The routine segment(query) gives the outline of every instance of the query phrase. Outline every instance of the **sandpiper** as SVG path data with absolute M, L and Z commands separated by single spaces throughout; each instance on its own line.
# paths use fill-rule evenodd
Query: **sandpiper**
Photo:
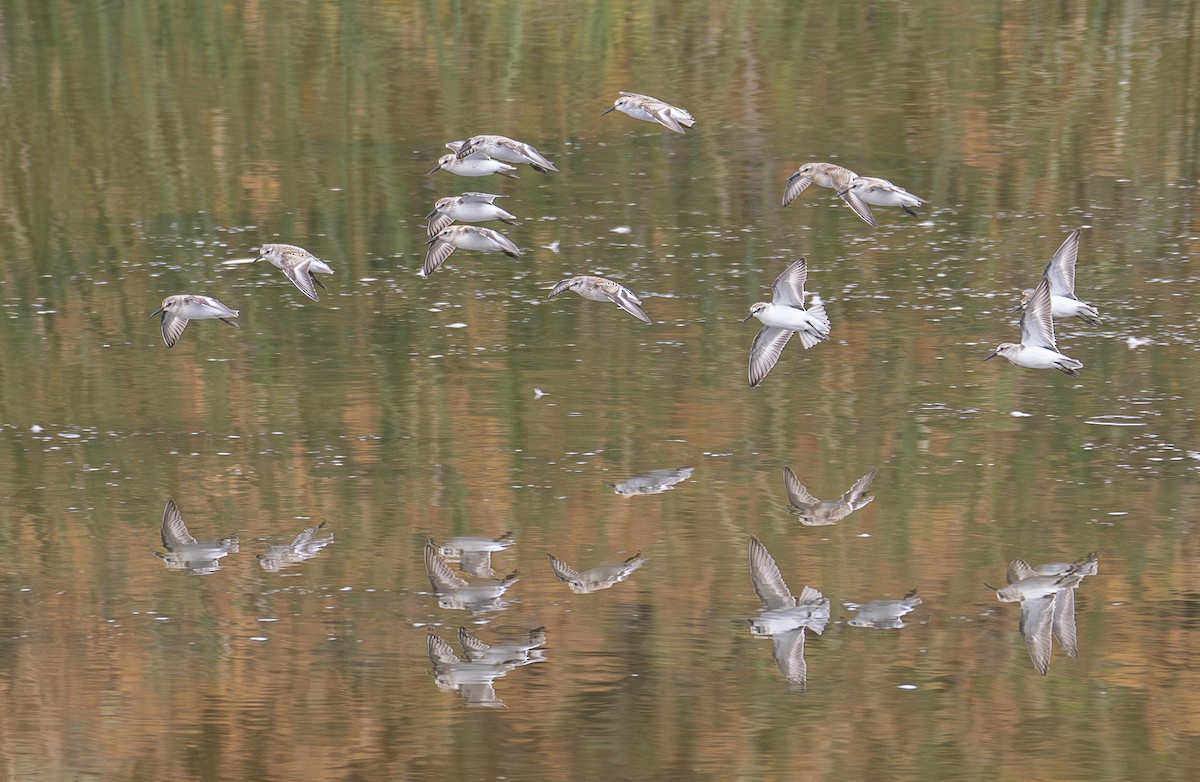
M 907 213 L 914 216 L 919 216 L 912 208 L 927 202 L 885 179 L 859 176 L 853 180 L 846 191 L 838 193 L 853 206 L 852 198 L 862 204 L 867 204 L 879 206 L 900 206 Z M 875 227 L 876 223 L 868 208 L 864 207 L 866 214 L 860 213 L 860 217 Z
M 613 105 L 600 114 L 602 116 L 614 110 L 618 110 L 636 119 L 652 122 L 656 122 L 673 131 L 681 134 L 694 125 L 694 119 L 688 111 L 647 95 L 622 91 L 618 93 L 623 97 L 617 99 Z
M 999 355 L 1016 365 L 1034 369 L 1053 368 L 1073 376 L 1077 374 L 1083 363 L 1059 352 L 1056 346 L 1051 310 L 1050 281 L 1046 276 L 1028 299 L 1020 320 L 1022 336 L 1021 344 L 1003 343 L 982 360 L 988 360 Z
M 331 274 L 335 272 L 327 263 L 301 247 L 285 244 L 265 244 L 259 250 L 258 256 L 255 260 L 265 260 L 281 270 L 296 287 L 309 298 L 315 301 L 320 300 L 315 287 L 326 288 L 314 273 Z
M 569 587 L 575 594 L 586 594 L 611 587 L 628 579 L 630 575 L 644 565 L 649 560 L 643 559 L 640 552 L 619 563 L 605 564 L 580 572 L 575 570 L 551 554 L 547 554 L 550 565 L 557 579 Z
M 782 204 L 785 208 L 791 203 L 812 184 L 835 190 L 840 198 L 851 207 L 854 212 L 870 225 L 875 226 L 876 222 L 868 207 L 855 196 L 848 192 L 851 182 L 857 177 L 856 173 L 844 167 L 826 162 L 810 162 L 800 166 L 786 181 Z
M 321 549 L 333 542 L 333 534 L 321 535 L 320 531 L 327 525 L 325 521 L 316 526 L 308 528 L 299 533 L 290 544 L 269 546 L 258 558 L 260 566 L 264 571 L 277 572 L 283 568 L 295 565 L 317 556 Z
M 436 166 L 425 175 L 429 176 L 441 169 L 461 176 L 478 177 L 497 174 L 514 179 L 520 178 L 512 172 L 516 167 L 490 157 L 480 152 L 474 152 L 459 160 L 457 153 L 463 142 L 451 142 L 445 145 L 455 151 L 450 154 L 444 155 L 439 158 Z
M 236 533 L 221 539 L 206 541 L 199 541 L 191 535 L 176 505 L 171 499 L 165 503 L 160 531 L 161 541 L 167 553 L 154 552 L 164 563 L 168 569 L 183 569 L 194 575 L 210 574 L 220 569 L 219 559 L 239 551 L 239 541 Z
M 1077 317 L 1092 325 L 1101 323 L 1097 308 L 1078 299 L 1074 293 L 1076 265 L 1079 247 L 1080 229 L 1076 229 L 1065 240 L 1048 263 L 1044 271 L 1044 278 L 1049 280 L 1051 299 L 1051 314 L 1053 318 L 1061 319 Z M 1036 289 L 1025 289 L 1019 309 L 1026 306 Z
M 438 200 L 434 208 L 427 216 L 427 233 L 431 237 L 456 221 L 472 223 L 496 220 L 512 225 L 516 217 L 494 203 L 495 199 L 503 196 L 484 193 L 469 192 L 455 197 L 445 197 Z
M 1031 659 L 1040 675 L 1047 675 L 1052 651 L 1052 639 L 1056 639 L 1070 657 L 1075 658 L 1078 652 L 1074 602 L 1074 591 L 1085 576 L 1094 575 L 1098 572 L 1098 554 L 1093 553 L 1073 564 L 1057 563 L 1032 567 L 1024 560 L 1014 560 L 1009 565 L 1007 573 L 1008 586 L 1000 589 L 986 585 L 995 592 L 1001 602 L 1021 602 L 1020 629 Z
M 173 347 L 191 319 L 217 319 L 237 328 L 238 324 L 228 319 L 238 317 L 239 311 L 231 309 L 214 298 L 200 295 L 178 294 L 166 297 L 159 308 L 150 317 L 161 315 L 161 332 L 167 348 Z
M 913 589 L 901 599 L 881 600 L 874 600 L 858 607 L 856 615 L 848 621 L 849 626 L 879 629 L 898 629 L 905 626 L 902 617 L 914 610 L 923 601 L 916 594 L 917 590 Z
M 577 276 L 559 281 L 551 291 L 548 298 L 553 298 L 566 291 L 573 291 L 588 300 L 614 303 L 622 309 L 646 323 L 653 323 L 642 309 L 640 299 L 627 288 L 611 280 L 593 276 Z
M 618 483 L 608 483 L 615 493 L 622 496 L 632 496 L 658 494 L 670 490 L 676 485 L 690 478 L 694 470 L 693 466 L 684 468 L 652 470 L 645 474 L 633 477 Z
M 558 170 L 555 165 L 546 158 L 531 145 L 500 135 L 478 135 L 465 140 L 456 152 L 456 156 L 460 161 L 473 154 L 481 153 L 493 159 L 511 163 L 530 165 L 534 170 L 544 173 Z
M 428 540 L 424 549 L 424 561 L 430 582 L 442 608 L 477 611 L 498 609 L 502 606 L 500 601 L 504 594 L 518 579 L 519 572 L 515 572 L 501 579 L 485 579 L 469 582 L 456 574 L 441 555 L 438 547 L 432 540 Z
M 451 225 L 441 230 L 430 239 L 422 273 L 427 276 L 439 268 L 457 248 L 487 252 L 501 252 L 513 258 L 520 257 L 521 251 L 513 242 L 503 235 L 491 229 L 472 225 Z
M 788 512 L 798 517 L 804 526 L 822 526 L 834 524 L 842 520 L 854 512 L 863 508 L 874 500 L 874 496 L 863 496 L 868 490 L 877 473 L 875 469 L 860 478 L 839 498 L 835 500 L 823 501 L 811 494 L 790 468 L 785 466 L 784 471 L 785 487 L 790 504 Z
M 804 288 L 808 271 L 805 258 L 800 258 L 781 273 L 772 286 L 773 298 L 771 303 L 763 302 L 754 303 L 742 323 L 755 316 L 763 325 L 752 344 L 749 361 L 749 386 L 756 387 L 775 365 L 793 333 L 798 333 L 804 348 L 808 349 L 827 338 L 830 330 L 830 323 L 822 303 L 814 303 L 811 309 L 806 309 L 804 303 Z
M 771 637 L 773 642 L 773 657 L 786 681 L 800 689 L 806 685 L 807 667 L 804 657 L 804 635 L 808 628 L 821 635 L 830 618 L 830 601 L 817 590 L 806 585 L 798 597 L 791 594 L 774 559 L 763 544 L 755 537 L 751 535 L 749 549 L 749 563 L 753 586 L 763 606 L 755 619 L 748 620 L 752 635 L 756 637 Z
M 442 542 L 439 547 L 439 553 L 449 562 L 458 562 L 462 571 L 474 576 L 484 578 L 495 578 L 496 575 L 491 565 L 491 553 L 502 551 L 515 544 L 514 534 L 510 531 L 496 538 L 480 536 L 460 536 L 451 538 Z
M 459 640 L 469 661 L 493 663 L 515 662 L 519 663 L 534 662 L 543 658 L 532 657 L 530 653 L 546 643 L 545 627 L 539 627 L 528 631 L 528 638 L 524 641 L 502 642 L 490 644 L 485 643 L 464 627 L 460 627 L 458 633 Z

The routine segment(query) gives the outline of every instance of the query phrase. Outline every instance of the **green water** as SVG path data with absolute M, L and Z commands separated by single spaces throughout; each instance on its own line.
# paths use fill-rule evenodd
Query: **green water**
M 1200 4 L 521 2 L 0 3 L 0 543 L 0 777 L 11 779 L 404 779 L 409 780 L 1188 779 L 1200 748 L 1197 555 L 1199 326 L 1192 256 L 1200 245 Z M 980 359 L 1018 334 L 1013 308 L 1072 229 L 1083 228 L 1077 292 L 1100 309 L 1103 323 L 1058 322 L 1059 348 L 1085 364 L 1078 378 Z M 1101 552 L 1100 571 L 1077 589 L 1078 660 L 1055 648 L 1047 677 L 1034 670 L 1018 628 L 1020 609 L 993 596 L 1010 560 L 1066 561 Z M 794 593 L 808 583 L 832 599 L 832 622 L 806 644 L 807 690 L 791 689 L 745 621 L 760 609 L 746 562 L 751 533 L 767 545 Z M 757 323 L 738 323 L 787 264 L 802 254 L 832 322 L 831 340 L 805 352 L 795 339 L 760 388 L 747 388 L 746 361 Z M 475 614 L 439 608 L 421 557 L 426 538 L 511 531 L 518 544 L 492 558 L 497 572 L 522 571 L 502 609 Z M 505 709 L 479 709 L 437 684 L 427 633 L 457 645 L 460 624 L 489 642 L 546 626 L 545 658 L 494 680 Z M 424 217 L 438 197 L 476 190 L 500 193 L 519 226 L 496 226 L 526 251 L 520 260 L 461 250 L 423 279 Z M 809 160 L 830 160 L 896 182 L 929 201 L 919 218 L 879 206 L 873 230 L 821 187 L 780 208 L 784 180 Z M 534 144 L 561 172 L 519 171 L 519 181 L 426 174 L 450 140 L 499 132 Z M 782 466 L 827 500 L 875 467 L 874 503 L 833 527 L 804 528 L 787 511 Z M 159 527 L 169 498 L 199 540 L 239 533 L 239 549 L 205 577 L 163 567 Z M 210 294 L 240 312 L 241 330 L 197 320 L 168 351 L 150 314 L 170 293 Z M 313 303 L 268 264 L 226 265 L 271 241 L 302 245 L 335 268 Z M 654 324 L 571 294 L 546 300 L 554 281 L 581 273 L 607 276 L 635 290 Z M 547 552 L 581 569 L 642 553 L 649 562 L 613 589 L 575 595 L 552 575 Z M 683 136 L 606 109 L 622 89 L 650 93 L 690 110 L 697 126 Z M 916 589 L 924 602 L 897 631 L 850 628 L 848 605 Z M 335 540 L 303 565 L 267 573 L 254 556 L 323 521 Z M 663 494 L 622 498 L 605 484 L 680 466 L 694 474 Z

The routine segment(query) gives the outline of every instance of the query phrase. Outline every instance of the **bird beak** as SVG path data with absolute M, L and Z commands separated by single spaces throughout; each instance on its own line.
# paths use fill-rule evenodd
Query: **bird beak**
M 442 165 L 439 163 L 431 170 L 425 176 L 429 176 L 436 172 L 442 168 Z
M 847 189 L 836 193 L 837 196 L 843 198 L 851 191 L 848 187 Z
M 985 361 L 989 360 L 999 355 L 998 352 L 993 352 L 981 360 Z
M 990 585 L 983 581 L 983 585 L 988 588 L 997 593 L 1000 591 L 1000 590 Z
M 740 322 L 744 323 L 748 321 L 749 319 L 753 317 L 753 313 L 752 312 L 748 314 L 743 318 L 742 318 Z
M 153 318 L 154 317 L 159 315 L 164 312 L 164 308 L 160 307 L 160 308 L 153 312 L 149 317 Z
M 1023 299 L 1022 302 L 1016 306 L 1009 310 L 1009 313 L 1014 313 L 1019 311 L 1023 309 L 1026 303 Z
M 426 221 L 432 220 L 434 216 L 438 214 L 438 210 L 435 209 L 429 213 L 425 218 Z M 429 172 L 432 173 L 434 172 Z
M 609 108 L 602 112 L 600 116 L 604 116 L 604 115 L 613 111 L 616 110 L 617 107 L 614 105 L 609 107 Z

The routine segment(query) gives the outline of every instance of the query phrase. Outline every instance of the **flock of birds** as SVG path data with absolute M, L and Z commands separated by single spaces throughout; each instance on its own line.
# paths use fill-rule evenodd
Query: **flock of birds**
M 1098 323 L 1099 312 L 1074 294 L 1080 230 L 1073 231 L 1050 260 L 1037 287 L 1025 291 L 1020 306 L 1021 342 L 1001 344 L 983 360 L 1001 356 L 1019 367 L 1056 369 L 1074 376 L 1083 364 L 1057 350 L 1053 320 L 1076 317 Z M 1052 637 L 1074 658 L 1077 650 L 1073 593 L 1084 577 L 1098 572 L 1098 554 L 1073 563 L 1055 563 L 1034 567 L 1019 559 L 1009 564 L 1007 586 L 995 590 L 999 601 L 1022 603 L 1021 631 L 1036 669 L 1048 673 Z M 798 688 L 806 686 L 805 631 L 821 634 L 830 620 L 830 600 L 809 585 L 793 596 L 767 548 L 751 535 L 749 547 L 750 576 L 763 608 L 749 623 L 753 636 L 773 638 L 773 656 L 786 681 Z M 818 295 L 807 303 L 808 260 L 801 257 L 784 269 L 773 283 L 771 301 L 754 303 L 742 322 L 755 318 L 762 324 L 750 347 L 748 385 L 758 386 L 777 363 L 793 334 L 807 350 L 828 339 L 831 321 Z M 423 561 L 440 608 L 478 612 L 504 608 L 503 595 L 519 580 L 517 571 L 500 578 L 492 568 L 491 557 L 516 543 L 510 532 L 498 538 L 467 536 L 425 545 Z M 518 667 L 542 659 L 538 650 L 547 639 L 544 626 L 517 641 L 487 644 L 462 627 L 458 634 L 462 656 L 431 629 L 427 645 L 439 687 L 459 692 L 472 705 L 503 707 L 493 681 Z M 426 219 L 428 242 L 421 275 L 437 272 L 457 249 L 521 256 L 522 250 L 504 234 L 476 223 L 515 224 L 516 217 L 495 203 L 501 196 L 478 191 L 438 199 Z M 879 225 L 871 207 L 899 207 L 909 214 L 927 201 L 882 178 L 861 176 L 841 165 L 809 161 L 786 180 L 782 204 L 787 207 L 813 184 L 830 189 L 868 225 Z M 516 179 L 517 166 L 526 165 L 545 174 L 559 169 L 530 144 L 499 135 L 479 135 L 452 143 L 428 175 L 441 171 L 467 177 L 499 175 Z M 198 543 L 189 533 L 174 503 L 168 500 L 161 528 L 167 566 L 204 574 L 220 568 L 216 560 L 238 550 L 236 537 Z M 838 499 L 823 501 L 812 495 L 791 470 L 784 467 L 784 486 L 791 512 L 806 526 L 833 525 L 874 500 L 867 493 L 877 472 L 868 472 Z M 166 297 L 157 311 L 166 347 L 173 347 L 191 320 L 217 319 L 236 327 L 239 312 L 206 295 L 180 294 Z M 265 244 L 256 257 L 225 262 L 242 263 L 265 260 L 275 266 L 307 297 L 318 302 L 319 274 L 333 274 L 332 266 L 297 245 Z M 575 594 L 586 594 L 621 584 L 647 562 L 640 554 L 580 571 L 547 553 L 552 574 Z M 635 292 L 610 279 L 582 274 L 559 281 L 550 289 L 550 298 L 571 290 L 588 300 L 612 303 L 645 323 L 653 323 Z M 647 95 L 625 92 L 602 115 L 616 110 L 683 135 L 696 122 L 688 111 Z M 901 618 L 922 604 L 914 589 L 899 600 L 876 600 L 858 606 L 850 626 L 892 630 L 905 626 Z M 304 530 L 289 546 L 272 546 L 258 558 L 264 569 L 273 570 L 311 558 L 333 539 L 319 526 Z M 610 486 L 624 496 L 662 492 L 691 476 L 692 468 L 656 471 Z

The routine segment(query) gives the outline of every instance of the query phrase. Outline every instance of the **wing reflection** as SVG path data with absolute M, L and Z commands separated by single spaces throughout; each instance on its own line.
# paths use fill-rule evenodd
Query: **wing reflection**
M 561 560 L 548 553 L 547 555 L 552 569 L 557 579 L 569 587 L 575 594 L 585 594 L 609 588 L 628 579 L 630 575 L 647 562 L 640 552 L 621 562 L 601 565 L 582 572 L 575 570 Z
M 197 541 L 189 532 L 180 512 L 172 499 L 168 500 L 164 508 L 161 529 L 161 540 L 166 552 L 154 552 L 156 556 L 163 560 L 167 569 L 185 570 L 192 575 L 204 575 L 213 573 L 220 569 L 219 559 L 239 551 L 239 545 L 236 533 L 225 538 L 206 541 Z
M 496 574 L 491 565 L 491 553 L 502 551 L 515 544 L 514 534 L 510 531 L 494 539 L 482 536 L 466 536 L 454 537 L 444 541 L 438 548 L 439 553 L 446 561 L 459 563 L 460 569 L 467 574 L 482 578 L 496 578 Z
M 690 478 L 694 470 L 691 466 L 677 469 L 665 469 L 653 470 L 643 475 L 632 477 L 620 483 L 608 484 L 616 494 L 623 496 L 647 495 L 661 493 Z
M 321 549 L 333 542 L 332 532 L 321 536 L 320 532 L 327 524 L 323 522 L 316 526 L 305 529 L 288 545 L 269 546 L 264 553 L 258 555 L 259 563 L 263 570 L 270 572 L 276 572 L 283 568 L 294 566 L 318 555 Z
M 529 642 L 486 644 L 460 626 L 459 637 L 464 649 L 464 657 L 459 657 L 450 644 L 431 631 L 427 638 L 428 655 L 434 668 L 435 682 L 440 690 L 447 692 L 458 692 L 470 706 L 489 708 L 508 708 L 495 692 L 495 680 L 520 667 L 544 659 L 532 653 L 545 642 L 544 627 L 529 631 Z
M 848 621 L 849 626 L 877 629 L 898 629 L 905 626 L 902 617 L 914 610 L 917 606 L 922 604 L 922 599 L 916 596 L 917 589 L 913 589 L 901 599 L 875 600 L 858 607 L 856 615 Z
M 1078 654 L 1074 593 L 1084 577 L 1097 574 L 1099 554 L 1093 553 L 1074 563 L 1050 563 L 1034 567 L 1020 559 L 1012 561 L 1008 568 L 1006 587 L 999 589 L 991 587 L 1001 602 L 1021 602 L 1020 630 L 1035 668 L 1044 676 L 1048 674 L 1052 650 L 1052 640 L 1056 640 L 1070 658 L 1076 658 Z
M 749 559 L 752 582 L 763 606 L 758 615 L 749 621 L 752 635 L 756 637 L 771 637 L 773 642 L 772 653 L 775 661 L 785 679 L 797 689 L 805 689 L 807 678 L 807 666 L 803 658 L 805 631 L 810 629 L 820 636 L 830 619 L 830 601 L 815 589 L 805 586 L 799 597 L 793 596 L 788 588 L 774 559 L 757 537 L 750 536 Z
M 785 466 L 784 471 L 785 488 L 789 501 L 789 513 L 798 517 L 802 524 L 809 526 L 821 526 L 835 524 L 874 501 L 874 496 L 864 496 L 877 474 L 876 470 L 871 471 L 857 480 L 842 496 L 835 500 L 823 501 L 812 495 L 791 470 Z
M 456 574 L 441 554 L 438 546 L 429 538 L 424 549 L 424 561 L 433 590 L 437 595 L 440 607 L 455 610 L 469 610 L 475 612 L 498 610 L 504 607 L 503 595 L 518 579 L 518 572 L 514 572 L 502 579 L 485 579 L 469 582 Z

